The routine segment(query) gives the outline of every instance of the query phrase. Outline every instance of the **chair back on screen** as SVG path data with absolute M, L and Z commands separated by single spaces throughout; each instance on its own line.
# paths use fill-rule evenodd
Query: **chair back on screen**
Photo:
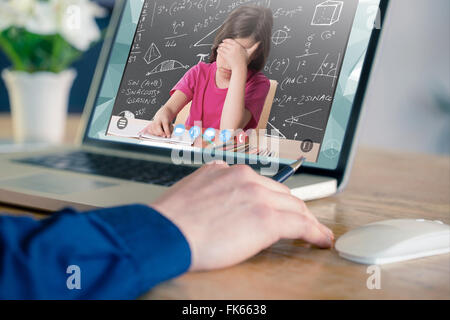
M 266 129 L 271 111 L 273 102 L 276 92 L 278 86 L 278 82 L 274 80 L 270 80 L 270 88 L 266 98 L 262 113 L 257 127 L 256 129 Z M 185 124 L 190 114 L 191 102 L 190 102 L 181 110 L 176 119 L 175 125 L 181 124 Z

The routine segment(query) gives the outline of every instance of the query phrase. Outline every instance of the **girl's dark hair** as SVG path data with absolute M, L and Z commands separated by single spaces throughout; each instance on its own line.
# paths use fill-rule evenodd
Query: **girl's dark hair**
M 264 7 L 252 5 L 246 5 L 239 7 L 232 12 L 218 31 L 212 49 L 212 53 L 210 59 L 211 63 L 217 61 L 217 51 L 220 44 L 226 39 L 247 38 L 251 37 L 257 42 L 261 43 L 251 58 L 249 68 L 256 71 L 260 71 L 264 68 L 270 52 L 273 23 L 273 18 L 272 11 L 269 9 Z

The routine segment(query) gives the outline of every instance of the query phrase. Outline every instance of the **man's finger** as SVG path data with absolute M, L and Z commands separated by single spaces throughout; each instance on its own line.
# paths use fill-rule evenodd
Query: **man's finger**
M 332 247 L 332 240 L 327 235 L 323 233 L 313 221 L 305 217 L 300 216 L 295 212 L 283 211 L 285 212 L 279 212 L 275 220 L 280 233 L 279 234 L 281 238 L 290 239 L 300 239 L 317 246 L 321 248 L 328 248 Z
M 268 190 L 266 194 L 262 195 L 265 197 L 259 201 L 264 201 L 271 204 L 272 208 L 278 211 L 295 212 L 302 216 L 309 221 L 313 222 L 320 231 L 326 235 L 332 240 L 334 240 L 334 235 L 332 231 L 324 225 L 320 223 L 317 219 L 309 210 L 306 206 L 303 201 L 289 194 L 277 192 L 273 192 Z M 260 199 L 255 199 L 258 201 Z
M 225 161 L 221 160 L 216 160 L 206 163 L 206 165 L 222 165 L 224 167 L 229 167 L 229 166 Z
M 232 167 L 231 166 L 230 170 L 234 171 L 234 174 L 243 181 L 251 181 L 259 184 L 263 186 L 272 191 L 290 194 L 290 189 L 286 186 L 275 181 L 269 178 L 263 176 L 259 174 L 254 170 L 250 167 L 245 165 L 236 165 Z
M 296 198 L 288 193 L 284 192 L 278 192 L 274 190 L 269 190 L 262 196 L 264 197 L 263 201 L 269 203 L 275 210 L 282 211 L 296 212 L 300 215 L 304 215 L 303 211 L 307 210 L 305 205 L 300 199 Z
M 229 166 L 225 163 L 216 162 L 218 163 L 212 162 L 201 167 L 195 171 L 191 174 L 185 177 L 174 185 L 171 187 L 171 191 L 180 189 L 187 185 L 196 179 L 205 179 L 209 181 L 218 181 L 220 178 L 220 173 L 218 173 Z
M 301 214 L 305 216 L 315 222 L 318 227 L 321 231 L 322 232 L 326 234 L 330 239 L 334 240 L 334 233 L 327 227 L 318 221 L 318 220 L 304 204 L 303 205 L 303 209 L 301 212 Z

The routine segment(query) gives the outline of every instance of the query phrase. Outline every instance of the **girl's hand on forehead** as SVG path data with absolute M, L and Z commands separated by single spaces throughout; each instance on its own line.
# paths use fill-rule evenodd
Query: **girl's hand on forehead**
M 235 40 L 231 39 L 225 39 L 219 46 L 218 51 L 229 65 L 232 70 L 235 70 L 239 68 L 247 67 L 250 62 L 250 58 L 259 46 L 259 42 L 254 44 L 251 48 L 247 49 L 243 47 L 240 43 Z

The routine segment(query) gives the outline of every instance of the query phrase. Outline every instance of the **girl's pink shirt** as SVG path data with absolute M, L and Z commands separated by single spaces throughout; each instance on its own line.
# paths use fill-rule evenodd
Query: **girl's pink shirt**
M 184 93 L 192 103 L 189 116 L 186 122 L 186 126 L 194 126 L 194 122 L 202 121 L 202 128 L 211 128 L 220 129 L 221 116 L 228 89 L 221 89 L 217 87 L 215 79 L 217 68 L 217 63 L 208 64 L 201 62 L 189 70 L 170 92 L 171 95 L 178 90 Z M 259 73 L 249 69 L 245 91 L 245 107 L 251 112 L 252 118 L 243 130 L 253 129 L 257 127 L 270 86 L 270 80 L 260 72 Z

